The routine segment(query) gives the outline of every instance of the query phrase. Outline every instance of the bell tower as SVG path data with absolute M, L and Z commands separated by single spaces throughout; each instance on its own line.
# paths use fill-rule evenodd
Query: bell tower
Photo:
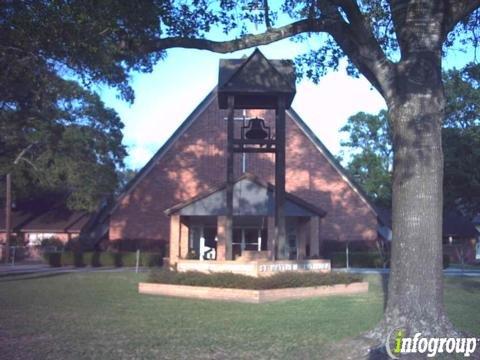
M 232 260 L 233 220 L 234 153 L 275 153 L 275 233 L 271 254 L 272 260 L 285 258 L 287 253 L 286 246 L 285 207 L 285 138 L 286 134 L 285 117 L 286 110 L 290 107 L 296 92 L 295 85 L 295 72 L 292 60 L 268 60 L 257 48 L 247 59 L 224 59 L 220 60 L 218 92 L 219 109 L 228 109 L 227 128 L 227 179 L 226 200 L 227 214 L 225 227 L 226 231 L 227 259 Z M 247 125 L 242 126 L 240 138 L 234 138 L 234 113 L 235 109 L 275 109 L 275 138 L 271 137 L 270 128 L 266 126 L 263 120 L 258 118 L 250 119 Z

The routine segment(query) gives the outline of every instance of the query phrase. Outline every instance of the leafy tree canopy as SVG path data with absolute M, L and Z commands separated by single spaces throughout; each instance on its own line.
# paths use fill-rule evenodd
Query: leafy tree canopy
M 131 2 L 5 1 L 0 6 L 0 120 L 0 174 L 12 172 L 15 197 L 19 199 L 62 193 L 67 195 L 67 204 L 70 208 L 93 210 L 101 199 L 112 194 L 117 184 L 116 169 L 122 166 L 126 152 L 122 142 L 122 132 L 123 124 L 114 110 L 106 108 L 99 96 L 92 91 L 92 84 L 104 84 L 117 88 L 123 99 L 133 102 L 134 94 L 128 83 L 128 75 L 131 70 L 148 71 L 163 53 L 140 55 L 136 52 L 135 41 L 144 40 L 157 30 L 161 8 L 152 3 L 138 4 Z M 127 44 L 127 32 L 133 40 Z M 12 163 L 22 153 L 17 165 Z M 140 18 L 138 10 L 144 13 Z
M 348 59 L 347 73 L 357 76 L 360 70 L 381 93 L 386 94 L 369 68 L 369 62 L 385 57 L 395 60 L 408 35 L 399 32 L 394 25 L 406 20 L 400 15 L 391 12 L 389 2 L 365 0 L 355 3 L 351 1 L 285 1 L 281 3 L 269 3 L 265 1 L 221 1 L 217 3 L 198 0 L 189 3 L 169 1 L 144 1 L 139 2 L 46 0 L 42 1 L 5 1 L 0 6 L 0 125 L 2 129 L 0 173 L 15 172 L 14 190 L 17 196 L 26 196 L 41 189 L 60 187 L 70 193 L 69 206 L 92 209 L 99 197 L 112 192 L 116 184 L 115 168 L 122 167 L 125 150 L 121 144 L 123 125 L 113 110 L 107 109 L 91 88 L 95 83 L 117 88 L 119 96 L 129 102 L 134 102 L 134 93 L 129 83 L 131 71 L 150 72 L 154 64 L 166 56 L 166 49 L 179 46 L 223 52 L 269 43 L 287 37 L 303 42 L 315 32 L 323 33 L 317 46 L 296 59 L 298 73 L 316 81 L 330 69 L 337 69 L 342 58 Z M 443 25 L 450 31 L 445 43 L 447 47 L 456 41 L 475 42 L 476 34 L 464 31 L 475 28 L 478 20 L 476 14 L 463 18 L 468 12 L 453 3 L 449 4 L 452 18 Z M 376 44 L 370 60 L 359 52 L 359 47 L 355 44 L 356 30 L 370 33 L 366 45 Z M 234 37 L 233 41 L 205 40 L 207 34 L 214 39 L 222 33 Z M 18 166 L 12 167 L 13 161 L 24 148 L 29 149 Z M 265 32 L 254 35 L 253 26 L 264 27 Z M 461 19 L 461 24 L 455 28 L 456 22 Z M 363 56 L 363 61 L 357 61 L 358 56 Z
M 455 69 L 444 72 L 444 81 L 446 92 L 446 114 L 442 132 L 444 156 L 444 208 L 458 207 L 469 212 L 477 212 L 480 208 L 480 172 L 477 165 L 480 161 L 480 66 L 471 64 L 460 71 Z M 348 134 L 348 140 L 342 142 L 341 146 L 350 153 L 347 169 L 363 188 L 380 206 L 391 207 L 393 156 L 393 152 L 391 124 L 386 111 L 382 110 L 376 115 L 368 114 L 361 112 L 350 117 L 345 125 L 339 130 Z

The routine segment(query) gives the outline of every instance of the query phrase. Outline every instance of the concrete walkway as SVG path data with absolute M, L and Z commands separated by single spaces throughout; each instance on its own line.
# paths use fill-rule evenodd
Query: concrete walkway
M 67 266 L 54 268 L 46 264 L 22 264 L 10 265 L 0 264 L 0 276 L 15 275 L 31 274 L 36 273 L 61 273 L 84 272 L 121 272 L 128 271 L 133 272 L 136 270 L 135 267 L 91 267 L 87 266 L 78 268 L 79 267 Z M 138 272 L 143 272 L 148 270 L 146 268 L 140 267 Z
M 332 271 L 342 272 L 346 272 L 360 274 L 389 274 L 391 269 L 375 268 L 336 268 Z M 448 268 L 443 270 L 445 276 L 459 276 L 476 277 L 480 277 L 480 269 L 466 269 L 464 270 L 456 268 Z

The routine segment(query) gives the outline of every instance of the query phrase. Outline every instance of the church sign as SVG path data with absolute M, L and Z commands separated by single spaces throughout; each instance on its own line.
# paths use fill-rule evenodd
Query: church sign
M 269 261 L 263 260 L 240 262 L 242 261 L 229 261 L 207 260 L 203 261 L 197 260 L 179 260 L 177 264 L 177 270 L 181 272 L 192 271 L 198 271 L 207 273 L 216 272 L 229 272 L 257 277 L 262 276 L 267 276 L 282 272 L 310 272 L 325 273 L 331 271 L 331 267 L 330 260 L 320 259 L 310 260 L 285 260 Z

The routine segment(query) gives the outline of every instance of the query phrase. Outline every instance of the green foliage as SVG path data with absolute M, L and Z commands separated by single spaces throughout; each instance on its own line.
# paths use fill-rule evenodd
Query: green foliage
M 118 182 L 118 186 L 116 190 L 116 195 L 118 196 L 126 187 L 129 182 L 134 179 L 138 172 L 137 170 L 130 169 L 126 168 L 128 169 L 121 169 L 117 171 Z
M 372 268 L 384 268 L 384 260 L 379 252 L 373 252 L 364 251 L 360 252 L 349 252 L 349 267 Z M 346 252 L 332 252 L 328 257 L 331 261 L 332 268 L 342 268 L 346 267 Z
M 51 266 L 69 266 L 82 267 L 86 266 L 99 267 L 132 267 L 136 266 L 136 252 L 93 252 L 71 251 L 66 251 L 62 252 L 48 252 L 44 254 L 44 257 Z M 163 265 L 163 256 L 161 253 L 147 252 L 140 252 L 139 266 L 155 267 Z
M 62 258 L 62 253 L 60 252 L 47 252 L 49 253 L 45 253 L 44 255 L 48 263 L 51 267 L 60 267 L 63 265 Z
M 348 169 L 355 179 L 372 198 L 378 205 L 388 206 L 391 202 L 391 176 L 393 165 L 393 157 L 391 125 L 389 121 L 387 112 L 383 110 L 376 115 L 367 114 L 363 112 L 358 113 L 350 117 L 345 125 L 339 131 L 349 133 L 349 140 L 341 142 L 341 147 L 352 149 L 356 151 L 351 155 L 351 159 L 348 165 Z
M 450 267 L 451 260 L 449 255 L 447 254 L 443 254 L 443 268 L 445 269 Z
M 172 21 L 179 13 L 179 9 L 169 4 L 149 2 L 125 2 L 113 3 L 109 1 L 92 2 L 38 1 L 34 2 L 5 2 L 0 5 L 0 66 L 2 70 L 0 77 L 0 173 L 13 172 L 14 197 L 18 200 L 53 191 L 68 193 L 67 204 L 72 209 L 94 210 L 103 198 L 110 196 L 116 188 L 117 180 L 116 169 L 122 166 L 126 152 L 122 142 L 122 123 L 114 110 L 106 108 L 99 96 L 92 91 L 94 85 L 104 84 L 118 89 L 123 99 L 132 102 L 134 97 L 129 81 L 131 71 L 151 71 L 153 64 L 165 55 L 163 51 L 144 53 L 138 48 L 158 35 L 161 21 L 159 17 L 165 15 L 163 22 Z M 17 165 L 13 166 L 13 162 L 24 149 L 28 149 Z M 199 34 L 196 29 L 189 34 Z
M 444 127 L 465 129 L 467 128 L 480 125 L 480 66 L 477 64 L 468 64 L 463 70 L 450 70 L 444 73 L 444 84 L 447 101 L 445 112 L 446 116 L 444 122 Z
M 150 282 L 169 284 L 214 287 L 244 289 L 255 289 L 259 290 L 266 289 L 292 288 L 299 287 L 310 287 L 341 284 L 348 284 L 362 281 L 361 276 L 352 274 L 340 273 L 325 273 L 327 274 L 311 273 L 285 272 L 266 277 L 253 277 L 244 275 L 229 273 L 213 273 L 207 274 L 193 271 L 185 272 L 179 272 L 167 270 L 151 271 L 149 278 Z
M 49 238 L 47 238 L 42 240 L 40 246 L 45 249 L 54 249 L 59 250 L 57 249 L 62 249 L 64 246 L 63 242 L 57 238 L 53 237 Z
M 461 71 L 455 70 L 448 71 L 444 75 L 447 102 L 446 109 L 446 117 L 442 134 L 444 157 L 444 205 L 446 209 L 459 207 L 468 212 L 475 213 L 480 207 L 480 171 L 477 165 L 480 161 L 480 65 L 469 65 Z M 339 130 L 348 133 L 349 137 L 347 141 L 342 141 L 341 146 L 352 152 L 347 168 L 353 177 L 379 206 L 391 207 L 393 158 L 391 125 L 386 111 L 382 110 L 377 115 L 367 114 L 360 112 L 350 117 L 346 125 Z
M 197 259 L 198 261 L 199 257 L 199 256 L 194 249 L 191 249 L 186 255 L 186 259 L 189 260 L 193 260 Z
M 475 125 L 465 128 L 444 128 L 442 132 L 442 136 L 444 152 L 444 208 L 449 208 L 458 207 L 465 211 L 474 215 L 477 213 L 480 207 L 480 169 L 478 165 L 480 162 L 480 125 Z

